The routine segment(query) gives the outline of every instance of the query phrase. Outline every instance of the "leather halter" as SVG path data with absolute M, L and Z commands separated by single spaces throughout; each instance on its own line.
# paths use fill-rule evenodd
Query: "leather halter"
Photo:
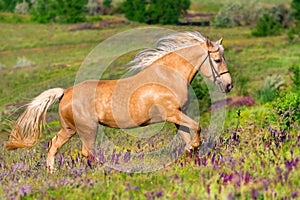
M 228 70 L 221 73 L 218 73 L 218 72 L 215 68 L 213 64 L 212 60 L 210 56 L 211 53 L 215 53 L 219 51 L 219 47 L 217 50 L 212 51 L 208 50 L 207 53 L 207 55 L 200 65 L 199 70 L 207 59 L 207 58 L 209 59 L 209 63 L 211 68 L 213 78 L 213 82 L 216 83 L 218 80 L 218 84 L 222 83 L 221 82 L 221 81 L 217 79 L 219 78 L 223 75 L 229 73 L 229 71 Z

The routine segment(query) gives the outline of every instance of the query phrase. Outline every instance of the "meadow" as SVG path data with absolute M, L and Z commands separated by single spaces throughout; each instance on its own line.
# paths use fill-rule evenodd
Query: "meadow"
M 188 154 L 180 152 L 180 156 L 173 162 L 156 171 L 139 173 L 119 171 L 108 166 L 90 162 L 81 155 L 81 144 L 79 136 L 75 136 L 65 145 L 60 150 L 56 157 L 58 172 L 52 175 L 47 173 L 45 167 L 47 152 L 47 142 L 57 133 L 59 126 L 56 104 L 49 112 L 42 142 L 33 149 L 19 149 L 15 151 L 6 151 L 5 145 L 11 125 L 18 115 L 24 110 L 22 106 L 44 90 L 55 87 L 67 88 L 73 85 L 81 64 L 90 51 L 103 41 L 115 34 L 135 28 L 146 27 L 139 24 L 111 24 L 105 27 L 94 25 L 93 29 L 85 29 L 82 24 L 66 25 L 49 24 L 45 25 L 28 23 L 24 24 L 1 23 L 0 40 L 0 106 L 1 114 L 0 139 L 0 195 L 1 199 L 294 199 L 300 198 L 300 175 L 299 166 L 300 144 L 300 132 L 296 122 L 290 129 L 283 129 L 280 118 L 276 116 L 273 103 L 258 103 L 255 98 L 267 77 L 274 74 L 282 76 L 285 82 L 283 91 L 290 91 L 292 83 L 290 76 L 289 67 L 300 64 L 300 43 L 290 43 L 285 33 L 278 36 L 256 38 L 251 35 L 251 27 L 227 28 L 184 26 L 162 26 L 166 28 L 176 30 L 196 30 L 214 40 L 223 37 L 227 64 L 234 80 L 235 88 L 227 95 L 228 99 L 244 95 L 255 100 L 250 106 L 243 105 L 238 107 L 230 104 L 226 109 L 226 117 L 223 129 L 219 130 L 216 146 L 206 152 L 196 152 Z M 137 152 L 142 155 L 154 149 L 167 145 L 175 134 L 173 126 L 167 124 L 161 133 L 148 138 L 131 137 L 118 130 L 107 129 L 100 133 L 117 142 L 118 148 L 107 161 L 109 163 L 118 161 L 126 163 Z M 121 57 L 111 65 L 105 78 L 120 78 L 126 71 L 125 64 L 133 58 L 134 53 Z M 200 122 L 204 130 L 209 122 L 210 110 L 206 109 L 201 113 Z

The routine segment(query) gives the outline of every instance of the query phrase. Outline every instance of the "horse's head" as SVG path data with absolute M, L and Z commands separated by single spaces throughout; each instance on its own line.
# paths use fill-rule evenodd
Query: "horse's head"
M 203 75 L 208 78 L 212 81 L 217 85 L 219 86 L 221 91 L 226 93 L 230 91 L 233 87 L 233 85 L 231 77 L 226 65 L 224 54 L 224 49 L 222 45 L 222 37 L 219 41 L 215 42 L 211 42 L 208 37 L 207 37 L 205 42 L 201 45 L 203 49 L 208 53 L 200 66 L 200 70 Z

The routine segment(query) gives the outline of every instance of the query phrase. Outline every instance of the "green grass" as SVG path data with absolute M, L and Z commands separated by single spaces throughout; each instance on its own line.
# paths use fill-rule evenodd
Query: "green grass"
M 230 2 L 250 2 L 245 0 L 235 1 L 231 0 L 219 1 L 201 0 L 191 0 L 192 3 L 191 6 L 190 10 L 193 12 L 204 13 L 217 13 L 220 8 L 225 4 L 229 3 Z M 286 1 L 280 0 L 260 0 L 258 2 L 264 5 L 273 5 L 287 3 L 293 2 L 290 0 Z M 252 2 L 254 1 L 249 1 Z
M 261 199 L 293 198 L 299 192 L 299 165 L 297 160 L 299 156 L 299 127 L 281 133 L 280 123 L 269 118 L 273 114 L 271 106 L 261 105 L 228 109 L 224 130 L 220 130 L 219 140 L 215 148 L 209 153 L 181 156 L 173 163 L 160 170 L 149 173 L 126 173 L 95 165 L 90 166 L 86 159 L 80 156 L 81 145 L 79 136 L 73 137 L 60 151 L 56 158 L 64 161 L 56 175 L 47 174 L 45 168 L 47 142 L 55 135 L 59 128 L 56 111 L 57 105 L 47 114 L 56 116 L 55 120 L 48 122 L 41 144 L 31 150 L 22 149 L 9 153 L 4 147 L 10 120 L 14 120 L 23 109 L 16 111 L 17 107 L 29 101 L 44 90 L 54 87 L 66 88 L 72 86 L 81 63 L 91 50 L 108 37 L 120 32 L 145 25 L 111 26 L 104 29 L 90 30 L 73 30 L 79 25 L 65 25 L 13 24 L 1 23 L 0 40 L 0 64 L 6 66 L 0 70 L 0 89 L 1 131 L 0 166 L 0 197 L 7 198 L 13 197 L 27 199 L 83 199 L 160 199 L 250 199 L 254 197 Z M 215 40 L 224 37 L 225 56 L 234 80 L 239 76 L 249 77 L 243 89 L 252 96 L 259 89 L 267 75 L 280 74 L 290 83 L 288 68 L 292 65 L 300 65 L 300 43 L 289 44 L 286 34 L 264 38 L 253 37 L 249 28 L 218 29 L 209 27 L 187 27 L 163 26 L 175 30 L 197 30 Z M 132 151 L 145 152 L 150 148 L 149 143 L 154 145 L 165 145 L 174 134 L 174 129 L 166 127 L 161 135 L 145 140 L 130 137 L 126 134 L 113 129 L 107 129 L 105 133 L 111 140 L 117 141 L 120 147 L 118 151 L 129 149 Z M 110 78 L 119 78 L 125 70 L 125 64 L 132 59 L 134 52 L 123 56 L 112 64 L 105 77 Z M 30 67 L 14 68 L 18 58 L 23 56 L 36 64 Z M 201 123 L 207 124 L 209 120 L 209 111 L 201 115 Z M 241 95 L 237 84 L 229 96 Z M 238 110 L 242 111 L 240 118 L 236 114 Z

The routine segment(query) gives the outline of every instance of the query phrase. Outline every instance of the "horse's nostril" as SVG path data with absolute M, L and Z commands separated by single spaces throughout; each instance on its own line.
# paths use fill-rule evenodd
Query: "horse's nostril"
M 233 88 L 233 84 L 228 84 L 226 87 L 226 91 L 228 92 Z

